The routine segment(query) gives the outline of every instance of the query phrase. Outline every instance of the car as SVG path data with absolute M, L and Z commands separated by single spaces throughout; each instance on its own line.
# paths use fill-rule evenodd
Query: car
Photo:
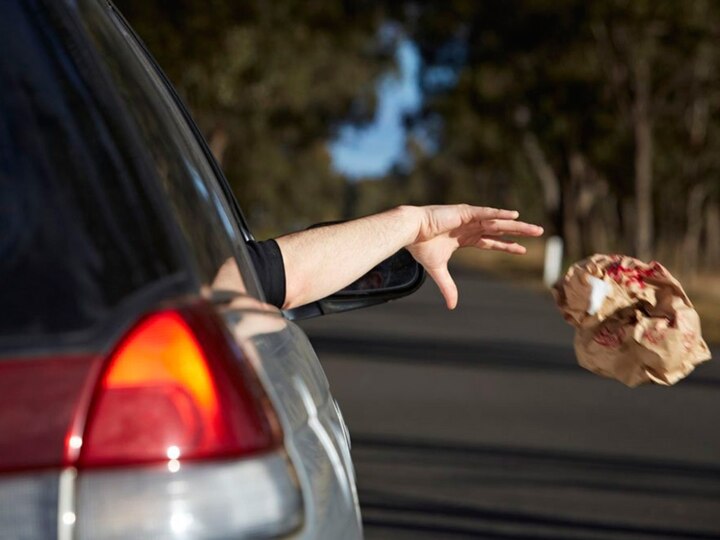
M 406 252 L 400 252 L 342 292 L 287 313 L 267 305 L 245 243 L 253 239 L 240 207 L 186 108 L 143 44 L 111 3 L 99 0 L 7 0 L 0 18 L 0 349 L 0 534 L 5 539 L 313 538 L 339 540 L 363 537 L 348 432 L 321 366 L 307 337 L 292 320 L 372 305 L 408 295 L 422 283 L 423 271 Z

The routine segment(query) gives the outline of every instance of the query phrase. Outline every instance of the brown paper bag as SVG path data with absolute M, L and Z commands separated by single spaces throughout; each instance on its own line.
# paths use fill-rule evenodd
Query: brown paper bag
M 701 335 L 699 317 L 679 282 L 661 264 L 654 262 L 646 264 L 634 258 L 617 255 L 595 255 L 573 265 L 553 289 L 556 302 L 566 320 L 576 328 L 574 344 L 579 364 L 592 372 L 616 379 L 631 387 L 648 382 L 671 386 L 692 371 L 696 365 L 711 358 L 710 352 Z

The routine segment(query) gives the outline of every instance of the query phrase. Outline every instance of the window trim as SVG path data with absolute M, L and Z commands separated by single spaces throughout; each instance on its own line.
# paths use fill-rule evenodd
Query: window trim
M 208 146 L 206 141 L 179 95 L 172 84 L 147 47 L 114 4 L 108 0 L 108 4 L 114 16 L 122 25 L 130 37 L 137 45 L 143 53 L 146 59 L 160 78 L 191 131 L 200 147 L 214 174 L 217 182 L 229 205 L 242 236 L 246 242 L 255 240 L 237 200 L 221 168 Z

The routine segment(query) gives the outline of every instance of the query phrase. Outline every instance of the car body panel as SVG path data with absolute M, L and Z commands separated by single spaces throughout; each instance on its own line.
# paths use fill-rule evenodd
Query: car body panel
M 75 507 L 79 517 L 71 536 L 77 540 L 123 540 L 127 538 L 150 538 L 154 540 L 231 538 L 235 539 L 281 537 L 285 538 L 301 527 L 303 520 L 301 493 L 295 488 L 296 480 L 284 451 L 275 451 L 251 458 L 201 462 L 185 462 L 181 459 L 172 468 L 164 464 L 127 469 L 90 471 L 78 475 Z
M 311 345 L 304 333 L 297 325 L 283 318 L 279 310 L 248 297 L 240 297 L 222 310 L 223 317 L 238 343 L 253 362 L 277 411 L 284 433 L 286 451 L 294 464 L 305 496 L 306 524 L 300 536 L 304 538 L 341 538 L 350 540 L 363 537 L 347 429 L 340 415 L 338 406 L 331 394 L 327 378 Z
M 55 470 L 32 472 L 0 474 L 0 537 L 9 540 L 20 540 L 51 539 L 56 537 L 58 526 L 58 515 L 59 471 Z

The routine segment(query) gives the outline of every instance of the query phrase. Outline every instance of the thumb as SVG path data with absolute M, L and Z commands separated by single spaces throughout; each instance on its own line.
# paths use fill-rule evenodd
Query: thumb
M 447 265 L 444 265 L 440 267 L 431 269 L 427 269 L 429 275 L 434 280 L 446 302 L 448 309 L 452 310 L 457 306 L 458 300 L 458 291 L 455 283 L 448 270 Z

